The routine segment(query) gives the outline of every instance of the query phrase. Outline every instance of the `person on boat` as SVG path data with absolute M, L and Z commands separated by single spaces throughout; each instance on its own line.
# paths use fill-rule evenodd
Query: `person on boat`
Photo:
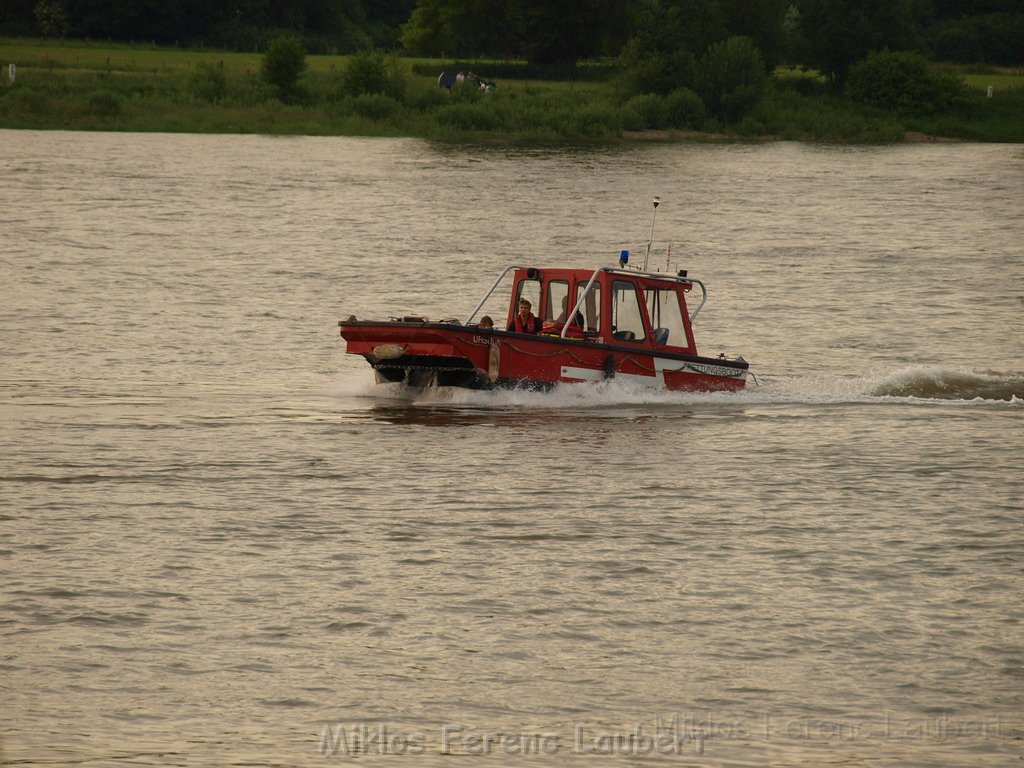
M 541 325 L 537 318 L 531 312 L 532 305 L 527 299 L 521 298 L 518 304 L 518 312 L 506 330 L 520 333 L 535 334 L 540 332 Z
M 565 323 L 568 311 L 568 303 L 569 297 L 566 296 L 561 299 L 562 305 L 562 313 L 553 321 L 557 324 L 561 325 Z M 584 324 L 584 319 L 581 312 L 577 311 L 574 315 L 571 325 L 579 326 L 582 328 Z
M 480 320 L 477 327 L 484 329 L 493 329 L 493 321 L 490 316 L 484 315 Z

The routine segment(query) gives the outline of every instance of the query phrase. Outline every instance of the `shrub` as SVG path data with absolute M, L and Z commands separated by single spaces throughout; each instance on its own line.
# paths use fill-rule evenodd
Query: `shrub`
M 488 103 L 454 103 L 441 108 L 437 113 L 438 122 L 447 126 L 468 131 L 483 131 L 496 130 L 500 125 L 500 120 Z
M 749 37 L 730 37 L 711 46 L 698 63 L 695 80 L 696 90 L 709 110 L 718 118 L 729 121 L 735 121 L 751 110 L 763 96 L 767 81 L 764 64 L 758 49 Z
M 705 105 L 699 96 L 688 88 L 680 88 L 673 91 L 665 98 L 664 103 L 667 125 L 674 128 L 695 129 L 702 125 L 707 115 Z
M 665 95 L 678 88 L 693 82 L 695 63 L 694 56 L 688 51 L 675 50 L 670 52 L 649 49 L 642 46 L 638 38 L 634 38 L 625 45 L 621 58 L 623 67 L 618 80 L 619 87 L 626 93 L 634 94 L 653 93 Z
M 351 100 L 351 111 L 356 114 L 380 122 L 390 120 L 402 112 L 402 106 L 396 99 L 381 93 L 362 93 Z
M 851 67 L 844 92 L 851 100 L 906 115 L 928 115 L 948 109 L 962 100 L 964 87 L 956 77 L 937 71 L 919 53 L 886 51 L 873 53 Z
M 305 50 L 301 42 L 295 37 L 286 35 L 274 39 L 269 43 L 261 65 L 261 75 L 264 81 L 276 87 L 280 96 L 287 99 L 294 91 L 299 78 L 306 68 Z
M 342 71 L 340 87 L 343 94 L 354 97 L 363 94 L 383 94 L 395 99 L 401 99 L 404 95 L 406 87 L 406 77 L 404 69 L 395 57 L 386 55 L 380 51 L 362 51 L 351 56 Z
M 643 94 L 635 96 L 628 100 L 624 106 L 624 113 L 630 116 L 628 127 L 635 130 L 664 128 L 667 124 L 667 114 L 665 104 L 662 98 L 655 94 Z M 638 116 L 640 123 L 635 120 Z
M 457 83 L 451 90 L 451 99 L 456 102 L 477 102 L 489 95 L 486 92 L 470 81 L 467 80 L 461 83 Z
M 191 94 L 200 100 L 215 104 L 224 98 L 226 91 L 226 77 L 221 69 L 208 62 L 200 62 L 189 77 L 189 90 Z
M 450 99 L 448 93 L 435 85 L 425 85 L 415 82 L 408 90 L 403 101 L 409 108 L 420 111 L 425 111 L 449 103 Z
M 88 103 L 89 111 L 96 116 L 105 117 L 114 117 L 121 113 L 122 104 L 119 98 L 114 94 L 108 91 L 96 91 L 90 97 Z
M 19 85 L 8 90 L 0 99 L 0 105 L 5 113 L 17 115 L 24 113 L 39 115 L 46 115 L 50 109 L 49 99 L 43 93 L 35 91 L 27 86 Z
M 601 102 L 586 105 L 579 113 L 578 124 L 579 133 L 587 137 L 596 138 L 620 134 L 623 128 L 623 116 L 620 110 L 609 104 Z

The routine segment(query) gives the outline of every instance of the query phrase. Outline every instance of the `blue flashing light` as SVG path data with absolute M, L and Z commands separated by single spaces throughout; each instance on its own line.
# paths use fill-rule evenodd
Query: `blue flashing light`
M 619 262 L 621 266 L 626 266 L 628 262 L 629 256 L 629 250 L 621 250 L 619 257 Z

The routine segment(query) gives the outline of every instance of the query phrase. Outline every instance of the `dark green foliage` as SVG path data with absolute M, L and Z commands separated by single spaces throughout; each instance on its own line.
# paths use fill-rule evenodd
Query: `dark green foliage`
M 623 119 L 621 111 L 606 103 L 597 102 L 583 106 L 575 115 L 574 125 L 581 136 L 589 138 L 606 138 L 618 136 L 623 128 Z M 569 136 L 573 135 L 568 124 L 562 124 Z
M 634 94 L 655 93 L 664 95 L 679 87 L 692 86 L 696 59 L 714 42 L 725 37 L 724 17 L 719 3 L 697 0 L 638 0 L 636 12 L 636 33 L 624 47 L 620 60 L 623 69 L 619 84 L 625 92 Z
M 623 107 L 623 113 L 626 127 L 631 130 L 660 129 L 667 127 L 668 120 L 667 111 L 664 99 L 660 96 L 655 94 L 642 94 L 630 98 Z
M 414 81 L 409 84 L 403 101 L 408 108 L 417 111 L 429 111 L 437 107 L 447 104 L 451 101 L 451 94 L 432 83 L 428 84 Z
M 286 35 L 274 39 L 269 44 L 263 58 L 261 68 L 261 76 L 264 81 L 276 87 L 280 96 L 284 99 L 294 94 L 299 78 L 306 68 L 305 51 L 304 46 L 295 36 Z
M 522 42 L 522 53 L 532 64 L 553 65 L 574 64 L 583 58 L 606 53 L 617 53 L 628 36 L 628 4 L 622 0 L 504 0 L 506 11 L 506 22 L 516 38 Z
M 483 99 L 492 97 L 486 92 L 480 88 L 473 82 L 467 80 L 462 83 L 456 85 L 451 89 L 450 96 L 450 100 L 454 102 L 477 102 Z
M 395 48 L 399 43 L 400 28 L 409 18 L 415 7 L 415 0 L 372 0 L 372 2 L 363 2 L 369 30 L 375 45 L 386 48 Z
M 623 72 L 621 82 L 626 93 L 659 93 L 665 95 L 680 87 L 693 87 L 695 80 L 695 62 L 706 53 L 709 47 L 731 36 L 749 37 L 772 68 L 786 57 L 788 43 L 784 23 L 789 5 L 787 0 L 638 0 L 636 17 L 636 33 L 625 46 L 621 57 Z
M 500 13 L 494 13 L 494 0 L 416 0 L 416 6 L 407 23 L 403 26 L 400 39 L 404 48 L 413 53 L 433 56 L 452 55 L 474 55 L 486 52 L 492 54 L 513 54 L 518 52 L 515 39 L 504 24 Z
M 1014 66 L 1024 65 L 1024 13 L 1001 13 L 964 17 L 943 22 L 937 25 L 932 35 L 931 46 L 936 59 L 946 61 Z
M 845 89 L 846 96 L 855 101 L 906 115 L 926 115 L 947 111 L 963 99 L 964 89 L 959 80 L 932 68 L 924 57 L 916 53 L 885 51 L 871 54 L 864 60 L 854 65 L 850 70 Z
M 707 113 L 704 103 L 696 93 L 687 88 L 679 88 L 669 94 L 664 100 L 667 125 L 672 128 L 683 129 L 697 129 L 701 127 L 706 119 Z
M 353 96 L 364 94 L 384 94 L 394 99 L 402 99 L 406 86 L 406 77 L 404 69 L 396 57 L 387 55 L 378 50 L 359 52 L 350 57 L 342 71 L 340 88 L 343 94 Z
M 39 29 L 44 36 L 63 38 L 70 32 L 70 20 L 63 4 L 58 0 L 40 0 L 34 7 L 34 14 L 39 25 Z
M 729 36 L 740 36 L 750 38 L 760 52 L 768 71 L 772 71 L 778 65 L 786 60 L 790 45 L 785 24 L 786 18 L 791 7 L 791 0 L 721 0 L 724 25 Z
M 737 132 L 751 136 L 771 136 L 789 140 L 870 143 L 902 141 L 905 129 L 898 120 L 865 114 L 862 108 L 834 95 L 824 94 L 808 97 L 788 88 L 769 88 L 761 102 L 736 127 Z
M 218 103 L 224 98 L 227 88 L 226 78 L 221 67 L 209 62 L 199 62 L 196 66 L 189 78 L 189 92 L 198 99 L 214 104 Z
M 917 33 L 913 21 L 910 0 L 798 0 L 801 41 L 800 63 L 816 68 L 841 86 L 850 67 L 870 52 L 889 48 L 895 50 L 912 50 L 917 43 Z
M 108 91 L 97 91 L 88 99 L 88 106 L 91 113 L 99 117 L 115 117 L 121 113 L 122 107 L 122 103 L 118 96 Z
M 717 118 L 728 121 L 736 121 L 753 108 L 764 94 L 767 78 L 763 61 L 757 48 L 748 37 L 732 37 L 711 46 L 697 64 L 695 88 L 710 112 Z
M 375 93 L 361 93 L 351 101 L 351 112 L 378 122 L 394 119 L 402 112 L 402 105 L 398 100 L 390 96 L 379 92 Z
M 582 58 L 603 53 L 617 53 L 628 34 L 629 3 L 621 0 L 416 0 L 416 8 L 403 30 L 401 39 L 405 48 L 414 53 L 437 56 L 454 54 L 460 56 L 484 53 L 527 58 L 531 64 L 550 65 L 574 64 Z
M 644 49 L 639 38 L 634 38 L 627 43 L 620 59 L 622 63 L 622 73 L 619 79 L 620 88 L 626 93 L 640 94 L 645 93 L 667 94 L 680 87 L 692 84 L 695 70 L 695 58 L 692 52 L 681 50 Z
M 497 130 L 502 124 L 492 104 L 486 102 L 470 103 L 453 103 L 441 108 L 436 114 L 437 120 L 443 125 L 465 131 L 490 131 Z
M 4 114 L 45 116 L 50 112 L 50 106 L 46 94 L 38 92 L 27 86 L 18 86 L 6 89 L 6 93 L 0 90 L 0 114 Z

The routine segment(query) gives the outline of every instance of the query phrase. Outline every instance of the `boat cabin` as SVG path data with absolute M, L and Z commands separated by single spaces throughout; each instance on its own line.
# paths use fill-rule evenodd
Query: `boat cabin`
M 675 275 L 651 273 L 606 266 L 595 271 L 575 269 L 540 269 L 529 267 L 509 267 L 496 282 L 466 323 L 471 322 L 482 305 L 509 271 L 513 271 L 513 284 L 505 327 L 512 325 L 521 297 L 530 302 L 532 312 L 542 324 L 542 334 L 615 345 L 664 348 L 668 351 L 697 355 L 691 323 L 706 299 L 706 290 L 701 282 L 687 277 L 684 270 Z M 697 284 L 705 294 L 692 314 L 688 310 L 687 296 Z

